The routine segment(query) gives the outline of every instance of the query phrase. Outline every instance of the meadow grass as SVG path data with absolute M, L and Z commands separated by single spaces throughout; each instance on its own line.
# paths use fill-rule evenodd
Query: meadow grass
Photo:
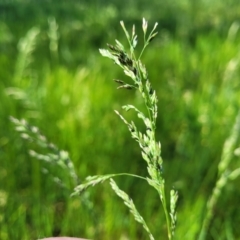
M 64 66 L 62 55 L 67 53 L 67 46 L 58 44 L 58 56 L 49 50 L 45 55 L 42 46 L 49 47 L 50 36 L 41 29 L 36 37 L 31 51 L 22 53 L 20 48 L 11 60 L 2 54 L 0 59 L 3 67 L 0 72 L 4 76 L 0 84 L 1 102 L 1 128 L 0 149 L 2 163 L 0 169 L 0 194 L 0 239 L 36 239 L 44 236 L 59 235 L 83 236 L 94 239 L 147 239 L 147 235 L 128 213 L 124 206 L 111 193 L 108 185 L 103 185 L 88 192 L 89 209 L 85 207 L 78 198 L 69 198 L 70 191 L 53 181 L 53 176 L 61 176 L 65 179 L 65 175 L 59 168 L 51 167 L 52 174 L 41 173 L 41 169 L 49 166 L 30 157 L 28 153 L 30 148 L 41 154 L 42 148 L 31 142 L 27 144 L 20 139 L 9 121 L 9 115 L 19 118 L 27 119 L 31 125 L 37 125 L 45 135 L 61 149 L 65 149 L 70 155 L 80 180 L 89 175 L 96 174 L 101 175 L 113 172 L 130 172 L 148 176 L 145 162 L 141 160 L 138 145 L 133 143 L 125 125 L 120 123 L 113 111 L 133 101 L 137 108 L 142 109 L 142 101 L 139 94 L 129 91 L 115 91 L 114 84 L 108 79 L 125 79 L 123 74 L 116 68 L 109 67 L 109 63 L 97 56 L 97 47 L 86 56 L 86 46 L 81 53 L 81 48 L 77 46 L 73 56 L 81 55 L 79 68 L 69 68 L 69 62 Z M 197 239 L 202 227 L 202 222 L 207 221 L 206 239 L 238 239 L 240 235 L 238 225 L 239 219 L 238 209 L 239 193 L 236 189 L 239 183 L 238 174 L 239 158 L 238 151 L 239 142 L 237 138 L 235 147 L 231 148 L 234 153 L 227 167 L 228 179 L 218 198 L 213 211 L 205 203 L 211 202 L 214 185 L 222 175 L 218 171 L 219 162 L 223 155 L 223 146 L 233 127 L 239 106 L 239 67 L 238 32 L 235 24 L 226 34 L 209 33 L 196 35 L 194 44 L 189 44 L 188 40 L 177 39 L 165 33 L 156 38 L 144 56 L 150 79 L 158 97 L 158 106 L 159 112 L 157 121 L 156 138 L 161 140 L 164 163 L 163 173 L 167 190 L 174 186 L 179 191 L 178 218 L 175 239 Z M 163 212 L 159 210 L 159 199 L 156 193 L 139 179 L 119 177 L 118 184 L 134 199 L 136 207 L 149 225 L 153 236 L 163 236 L 167 231 Z M 130 110 L 127 114 L 127 119 L 133 119 L 142 130 L 145 126 Z M 17 60 L 26 55 L 26 61 L 17 73 Z M 109 31 L 103 41 L 108 41 L 117 33 Z M 56 26 L 53 19 L 49 19 L 54 31 L 59 31 Z M 204 220 L 207 212 L 210 212 L 211 220 Z M 52 55 L 52 60 L 47 60 L 45 56 Z M 85 40 L 90 36 L 84 35 Z M 19 76 L 18 80 L 12 76 Z M 90 30 L 86 28 L 85 33 Z

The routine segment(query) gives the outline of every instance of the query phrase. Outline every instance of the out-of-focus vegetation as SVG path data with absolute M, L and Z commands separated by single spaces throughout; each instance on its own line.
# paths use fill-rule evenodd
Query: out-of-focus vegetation
M 147 175 L 145 163 L 141 159 L 136 143 L 132 141 L 126 128 L 114 113 L 112 109 L 120 109 L 121 105 L 133 102 L 137 105 L 141 104 L 139 96 L 122 90 L 117 90 L 111 79 L 124 77 L 117 68 L 113 68 L 111 64 L 100 56 L 98 49 L 116 38 L 123 39 L 119 21 L 123 20 L 129 28 L 133 23 L 140 27 L 143 16 L 151 23 L 159 22 L 159 34 L 143 57 L 159 99 L 159 114 L 157 126 L 157 136 L 162 145 L 162 156 L 164 160 L 164 176 L 169 189 L 173 186 L 179 191 L 178 222 L 175 239 L 197 239 L 205 212 L 206 203 L 215 184 L 224 142 L 230 133 L 240 106 L 240 68 L 239 35 L 240 5 L 238 0 L 188 1 L 116 1 L 53 1 L 1 0 L 0 7 L 0 140 L 0 239 L 34 239 L 54 235 L 80 236 L 95 239 L 144 239 L 148 237 L 111 190 L 108 184 L 101 185 L 84 194 L 83 199 L 69 197 L 73 187 L 66 189 L 55 183 L 54 176 L 64 179 L 62 170 L 46 164 L 31 157 L 28 152 L 32 149 L 42 152 L 34 142 L 27 144 L 14 129 L 9 116 L 26 119 L 30 123 L 39 127 L 44 135 L 61 149 L 67 150 L 73 161 L 80 181 L 89 175 L 103 174 L 115 172 L 129 172 Z M 227 183 L 215 208 L 207 239 L 240 239 L 239 179 Z M 151 223 L 150 227 L 155 236 L 166 236 L 166 228 L 162 225 L 164 216 L 156 194 L 141 181 L 129 178 L 118 178 L 117 182 L 121 188 L 128 192 L 147 221 Z M 239 168 L 240 163 L 236 150 L 228 170 Z M 47 174 L 41 169 L 50 169 Z

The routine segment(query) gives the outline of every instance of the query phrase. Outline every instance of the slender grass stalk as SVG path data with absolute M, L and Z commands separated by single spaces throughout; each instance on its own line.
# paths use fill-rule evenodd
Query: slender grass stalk
M 117 89 L 134 89 L 139 91 L 141 95 L 147 111 L 147 116 L 133 105 L 126 105 L 122 107 L 125 111 L 132 110 L 136 112 L 137 116 L 144 122 L 146 129 L 144 133 L 139 130 L 133 121 L 129 122 L 118 111 L 114 111 L 127 126 L 133 139 L 137 141 L 139 145 L 143 159 L 146 161 L 149 177 L 145 178 L 150 186 L 151 186 L 158 192 L 165 216 L 167 228 L 167 233 L 168 239 L 172 239 L 173 237 L 176 224 L 176 206 L 178 195 L 175 190 L 171 190 L 170 195 L 170 202 L 168 205 L 165 188 L 165 181 L 162 173 L 163 165 L 163 161 L 161 157 L 161 146 L 160 142 L 157 142 L 155 137 L 157 113 L 157 98 L 156 93 L 153 89 L 149 80 L 147 71 L 141 60 L 141 58 L 146 48 L 158 33 L 155 30 L 158 24 L 156 23 L 148 36 L 147 34 L 148 24 L 144 17 L 142 26 L 144 38 L 144 44 L 139 56 L 136 55 L 135 50 L 137 43 L 137 36 L 135 33 L 135 27 L 133 25 L 131 37 L 122 21 L 120 22 L 129 44 L 129 52 L 128 54 L 124 47 L 117 39 L 115 46 L 107 43 L 108 49 L 100 49 L 100 53 L 105 57 L 112 59 L 120 68 L 122 68 L 126 76 L 130 77 L 133 83 L 129 83 L 118 79 L 113 80 L 120 85 Z M 154 238 L 148 226 L 136 208 L 133 202 L 126 193 L 119 189 L 114 180 L 109 180 L 112 188 L 118 196 L 122 198 L 125 204 L 134 216 L 135 220 L 142 224 L 142 225 L 149 235 L 150 239 L 153 240 Z M 108 174 L 110 175 L 88 177 L 84 183 L 76 187 L 73 195 L 80 193 L 88 187 L 95 185 L 116 176 L 116 174 Z
M 226 140 L 224 144 L 222 155 L 218 167 L 218 179 L 211 195 L 207 203 L 206 210 L 206 214 L 202 224 L 201 230 L 199 236 L 198 240 L 202 240 L 206 239 L 207 233 L 209 229 L 213 217 L 214 211 L 214 209 L 221 195 L 223 187 L 226 185 L 229 180 L 233 180 L 240 175 L 240 170 L 239 168 L 232 171 L 229 170 L 229 165 L 231 161 L 236 147 L 236 143 L 238 139 L 240 130 L 240 111 L 239 111 L 230 135 Z

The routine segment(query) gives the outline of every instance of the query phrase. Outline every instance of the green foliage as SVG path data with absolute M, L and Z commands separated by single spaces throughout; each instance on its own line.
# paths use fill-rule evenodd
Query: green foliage
M 239 14 L 239 2 L 235 0 L 227 1 L 154 1 L 150 3 L 146 1 L 96 1 L 42 1 L 38 3 L 31 1 L 15 0 L 17 1 L 0 1 L 0 94 L 1 98 L 0 117 L 1 124 L 0 145 L 0 239 L 35 239 L 52 235 L 80 236 L 92 239 L 147 239 L 147 235 L 113 194 L 107 184 L 83 192 L 85 200 L 69 197 L 75 185 L 63 169 L 56 164 L 50 165 L 44 161 L 38 161 L 28 154 L 30 148 L 43 157 L 52 152 L 30 141 L 24 141 L 14 129 L 9 116 L 25 120 L 39 128 L 50 142 L 54 142 L 58 149 L 64 149 L 71 157 L 80 185 L 85 177 L 94 174 L 101 176 L 113 172 L 119 175 L 123 172 L 130 172 L 136 175 L 147 176 L 146 161 L 141 161 L 138 142 L 134 144 L 125 125 L 120 123 L 113 110 L 125 105 L 125 110 L 129 110 L 124 117 L 130 125 L 133 120 L 139 132 L 146 133 L 145 125 L 136 109 L 148 117 L 148 112 L 143 108 L 141 94 L 134 90 L 138 86 L 126 79 L 125 75 L 116 68 L 110 67 L 107 61 L 97 54 L 99 48 L 112 39 L 117 38 L 126 46 L 126 42 L 120 33 L 119 20 L 124 19 L 126 29 L 130 29 L 134 22 L 139 27 L 141 18 L 145 17 L 152 22 L 158 21 L 158 37 L 151 42 L 151 46 L 143 55 L 149 74 L 149 78 L 158 98 L 158 117 L 156 121 L 156 137 L 161 143 L 161 154 L 164 164 L 162 171 L 166 189 L 176 189 L 179 194 L 177 212 L 177 222 L 174 239 L 198 239 L 205 217 L 204 212 L 210 212 L 211 217 L 207 224 L 206 239 L 240 239 L 238 202 L 240 195 L 238 190 L 239 180 L 239 139 L 237 135 L 233 145 L 225 147 L 226 139 L 231 139 L 232 131 L 239 109 L 239 96 L 240 92 L 239 77 L 239 25 L 237 21 Z M 119 176 L 117 183 L 127 192 L 151 230 L 153 236 L 165 236 L 167 225 L 162 225 L 165 216 L 159 205 L 159 198 L 153 189 L 142 179 Z M 218 167 L 224 156 L 230 156 L 228 163 L 222 172 L 227 179 L 223 184 Z M 221 194 L 210 209 L 207 204 L 215 196 L 213 191 L 219 187 Z M 166 193 L 166 200 L 171 220 L 175 221 L 171 208 L 170 196 Z M 144 43 L 144 39 L 138 39 L 139 43 L 135 49 L 138 57 L 141 53 L 139 46 Z M 111 80 L 117 77 L 120 90 L 116 91 Z M 59 177 L 68 188 L 54 182 L 53 176 Z M 19 46 L 25 41 L 29 51 L 25 51 Z M 125 88 L 134 88 L 130 91 L 119 91 Z M 48 174 L 40 171 L 47 168 Z M 127 104 L 134 103 L 135 108 Z M 222 154 L 228 148 L 227 155 Z M 177 196 L 172 193 L 172 200 Z M 139 136 L 140 142 L 145 139 Z M 136 34 L 140 35 L 136 27 Z

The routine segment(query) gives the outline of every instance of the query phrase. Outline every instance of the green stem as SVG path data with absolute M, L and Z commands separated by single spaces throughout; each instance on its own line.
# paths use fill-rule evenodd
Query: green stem
M 198 240 L 202 240 L 206 239 L 206 235 L 212 220 L 213 214 L 213 210 L 216 205 L 222 191 L 222 189 L 226 184 L 228 179 L 225 172 L 222 174 L 217 182 L 212 195 L 207 203 L 207 208 L 206 210 L 207 212 L 203 222 L 201 230 L 199 236 Z
M 120 173 L 118 174 L 114 174 L 113 178 L 114 177 L 119 176 L 124 176 L 122 175 L 129 176 L 141 179 L 147 181 L 147 179 L 141 176 L 133 174 L 127 173 Z
M 138 60 L 140 60 L 142 55 L 146 48 L 148 44 L 149 43 L 145 43 L 143 48 L 138 58 Z M 145 40 L 144 39 L 144 41 L 145 41 Z
M 143 53 L 148 45 L 150 41 L 150 39 L 152 35 L 155 30 L 155 28 L 153 28 L 153 29 L 149 35 L 147 41 L 146 40 L 146 35 L 144 32 L 144 46 L 138 58 L 139 61 Z
M 163 207 L 165 215 L 167 225 L 168 239 L 170 240 L 172 239 L 172 235 L 171 226 L 170 220 L 167 208 L 165 193 L 164 185 L 162 183 L 159 193 L 161 202 L 162 202 Z

